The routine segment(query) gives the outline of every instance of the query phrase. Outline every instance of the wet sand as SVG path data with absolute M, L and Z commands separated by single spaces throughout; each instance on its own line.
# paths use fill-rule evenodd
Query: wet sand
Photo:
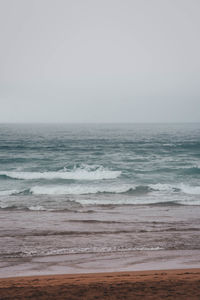
M 165 270 L 153 271 L 124 272 L 104 273 L 76 274 L 43 276 L 39 276 L 4 278 L 0 279 L 0 300 L 11 299 L 66 299 L 70 300 L 77 299 L 85 299 L 89 300 L 100 299 L 108 299 L 112 300 L 117 299 L 187 299 L 200 299 L 200 268 L 194 269 Z

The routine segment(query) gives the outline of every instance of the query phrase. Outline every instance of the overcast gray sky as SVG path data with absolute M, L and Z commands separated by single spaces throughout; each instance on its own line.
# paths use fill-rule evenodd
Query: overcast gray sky
M 200 0 L 0 0 L 0 122 L 200 122 Z

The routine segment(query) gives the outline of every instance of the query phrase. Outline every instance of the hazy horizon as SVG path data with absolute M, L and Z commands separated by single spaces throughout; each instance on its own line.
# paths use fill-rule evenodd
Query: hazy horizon
M 66 122 L 62 121 L 46 122 L 36 122 L 38 121 L 32 122 L 15 122 L 9 121 L 11 122 L 0 122 L 0 124 L 4 124 L 23 125 L 49 125 L 68 125 L 66 124 L 77 125 L 79 124 L 88 125 L 92 124 L 97 125 L 118 125 L 138 124 L 146 124 L 157 125 L 161 124 L 165 125 L 169 124 L 173 125 L 190 124 L 199 124 L 200 122 L 200 121 L 195 122 L 195 121 L 176 122 L 138 122 L 115 122 Z

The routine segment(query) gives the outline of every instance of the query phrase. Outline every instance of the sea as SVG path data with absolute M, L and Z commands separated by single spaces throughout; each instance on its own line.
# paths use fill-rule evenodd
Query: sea
M 151 268 L 156 268 L 156 261 L 164 262 L 166 268 L 168 262 L 174 263 L 178 256 L 180 266 L 200 264 L 200 127 L 200 123 L 176 124 L 133 124 L 0 124 L 0 276 L 13 276 L 23 274 L 38 274 L 54 273 L 136 269 L 151 261 Z

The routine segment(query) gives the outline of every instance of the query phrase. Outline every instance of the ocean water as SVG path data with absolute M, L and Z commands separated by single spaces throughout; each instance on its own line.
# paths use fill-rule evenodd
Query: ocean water
M 199 249 L 200 245 L 199 231 L 200 227 L 199 217 L 200 207 L 200 124 L 59 124 L 55 125 L 7 124 L 0 124 L 0 254 L 1 262 L 5 262 L 12 258 L 47 256 L 64 254 L 129 252 L 134 251 L 160 251 L 170 249 Z

